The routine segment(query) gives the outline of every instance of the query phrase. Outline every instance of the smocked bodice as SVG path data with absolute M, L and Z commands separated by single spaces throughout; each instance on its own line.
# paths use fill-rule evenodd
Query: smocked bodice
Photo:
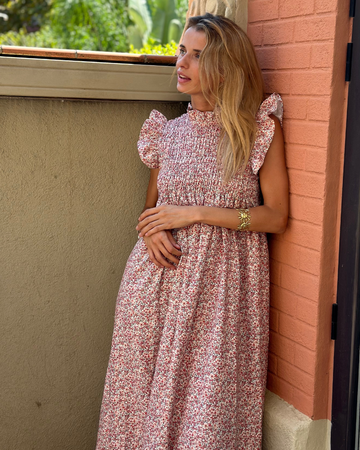
M 256 117 L 258 125 L 257 137 L 247 165 L 243 172 L 239 171 L 227 184 L 223 183 L 217 159 L 217 150 L 219 142 L 221 129 L 215 112 L 194 110 L 189 105 L 187 113 L 173 120 L 168 121 L 161 113 L 155 110 L 151 113 L 149 119 L 145 122 L 141 131 L 138 147 L 141 158 L 150 168 L 160 168 L 158 179 L 158 204 L 215 206 L 219 207 L 232 208 L 253 207 L 260 204 L 260 191 L 258 179 L 258 171 L 262 165 L 273 137 L 275 127 L 274 122 L 268 115 L 275 114 L 281 119 L 282 113 L 282 102 L 280 96 L 274 94 L 262 103 Z

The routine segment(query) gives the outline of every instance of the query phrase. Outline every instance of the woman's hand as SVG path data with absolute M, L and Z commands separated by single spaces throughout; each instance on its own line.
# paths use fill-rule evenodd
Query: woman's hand
M 144 237 L 144 241 L 147 247 L 147 249 L 150 259 L 154 264 L 160 268 L 164 268 L 165 267 L 174 270 L 177 268 L 175 267 L 179 262 L 179 258 L 182 254 L 180 250 L 180 246 L 177 243 L 169 230 L 158 232 L 150 237 Z M 170 260 L 173 264 L 169 263 Z
M 196 222 L 195 215 L 195 207 L 189 206 L 163 205 L 145 210 L 139 217 L 139 223 L 136 228 L 139 232 L 140 237 L 153 235 L 153 234 L 163 230 L 168 230 L 176 228 L 182 228 L 191 225 Z

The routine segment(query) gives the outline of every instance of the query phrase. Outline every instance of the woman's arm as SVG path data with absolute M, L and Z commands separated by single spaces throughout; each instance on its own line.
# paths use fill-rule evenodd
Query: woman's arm
M 251 221 L 249 231 L 253 231 L 275 233 L 281 233 L 285 231 L 288 217 L 288 179 L 285 161 L 285 156 L 282 130 L 279 121 L 275 118 L 275 131 L 273 140 L 259 173 L 260 186 L 263 197 L 263 205 L 250 209 Z M 236 210 L 226 209 L 221 212 L 215 211 L 220 208 L 200 208 L 198 213 L 200 222 L 230 228 L 237 229 L 239 222 L 238 214 Z
M 157 179 L 159 171 L 159 169 L 150 169 L 150 177 L 147 192 L 145 204 L 143 211 L 147 209 L 155 207 L 157 202 L 158 196 L 157 183 Z
M 179 261 L 179 258 L 182 254 L 180 250 L 180 247 L 176 242 L 170 231 L 167 230 L 156 233 L 149 237 L 144 237 L 144 239 L 150 259 L 154 264 L 160 268 L 166 267 L 174 270 Z M 144 210 L 155 207 L 158 199 L 157 180 L 159 169 L 150 169 L 150 177 L 147 192 Z M 172 265 L 169 261 L 173 263 Z
M 281 233 L 285 231 L 288 215 L 288 180 L 286 168 L 282 130 L 279 121 L 274 117 L 275 125 L 274 137 L 259 173 L 260 184 L 263 197 L 263 205 L 250 209 L 251 223 L 248 229 L 252 231 L 275 233 Z M 201 223 L 233 229 L 237 229 L 239 224 L 238 212 L 234 209 L 195 206 L 181 207 L 165 205 L 142 212 L 137 228 L 141 236 L 150 236 L 160 230 L 185 227 L 194 223 Z

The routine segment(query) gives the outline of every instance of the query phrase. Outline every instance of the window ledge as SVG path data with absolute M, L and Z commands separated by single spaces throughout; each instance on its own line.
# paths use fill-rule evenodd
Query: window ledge
M 176 78 L 172 76 L 177 57 L 158 55 L 142 55 L 119 53 L 53 49 L 45 49 L 25 47 L 0 46 L 0 66 L 1 70 L 0 87 L 0 96 L 9 96 L 52 97 L 121 100 L 189 101 L 189 96 L 176 92 Z
M 52 59 L 86 60 L 95 61 L 129 62 L 134 63 L 168 65 L 175 65 L 176 61 L 176 56 L 137 54 L 110 52 L 92 51 L 61 49 L 42 48 L 30 47 L 8 46 L 0 46 L 0 56 L 17 56 L 32 57 Z

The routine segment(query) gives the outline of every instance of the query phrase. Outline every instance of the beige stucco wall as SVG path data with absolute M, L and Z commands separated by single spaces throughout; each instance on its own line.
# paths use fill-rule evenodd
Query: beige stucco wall
M 2 386 L 0 408 L 0 450 L 92 450 L 95 444 L 99 408 L 110 345 L 115 300 L 125 262 L 136 239 L 135 225 L 144 200 L 149 171 L 137 157 L 136 142 L 140 127 L 152 108 L 157 108 L 169 118 L 177 116 L 185 107 L 180 103 L 82 101 L 0 98 L 1 135 L 0 146 L 0 299 L 1 303 L 0 326 L 0 378 Z

